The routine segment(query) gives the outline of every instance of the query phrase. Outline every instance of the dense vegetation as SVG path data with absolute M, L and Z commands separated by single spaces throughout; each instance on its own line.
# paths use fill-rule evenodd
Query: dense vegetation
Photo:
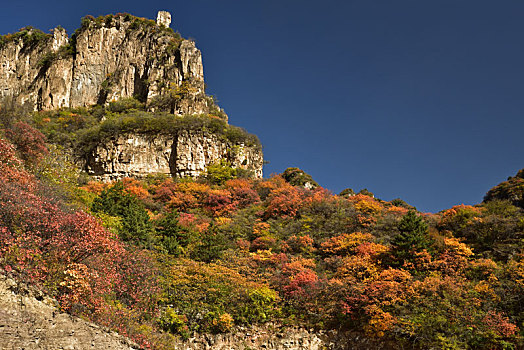
M 211 114 L 178 116 L 165 112 L 152 112 L 146 111 L 146 106 L 133 98 L 128 98 L 109 103 L 107 107 L 99 106 L 88 108 L 70 108 L 36 113 L 30 122 L 40 129 L 50 142 L 73 149 L 82 154 L 88 153 L 101 142 L 122 134 L 130 133 L 161 134 L 170 134 L 174 135 L 183 130 L 198 130 L 210 132 L 233 144 L 243 143 L 248 146 L 261 147 L 258 138 L 239 127 L 230 125 L 224 120 Z
M 13 34 L 0 35 L 0 49 L 10 42 L 16 42 L 20 40 L 23 42 L 24 46 L 29 47 L 36 45 L 42 42 L 45 42 L 53 36 L 51 34 L 47 34 L 38 29 L 34 28 L 30 26 L 28 26 L 21 29 L 17 32 Z
M 0 265 L 4 270 L 45 290 L 57 298 L 62 309 L 119 331 L 146 347 L 169 348 L 173 337 L 187 337 L 193 332 L 227 332 L 237 325 L 263 324 L 268 321 L 319 328 L 349 329 L 369 337 L 398 342 L 399 347 L 457 349 L 513 349 L 521 347 L 524 324 L 524 255 L 522 250 L 524 212 L 503 198 L 494 198 L 478 206 L 457 206 L 436 214 L 420 213 L 400 199 L 389 202 L 347 190 L 343 195 L 335 195 L 320 187 L 306 189 L 303 183 L 313 181 L 308 175 L 296 169 L 262 180 L 241 179 L 224 163 L 209 167 L 207 175 L 196 181 L 190 179 L 152 178 L 142 181 L 131 179 L 106 184 L 93 182 L 77 187 L 77 172 L 45 144 L 45 136 L 24 122 L 12 122 L 3 130 L 0 146 Z M 82 127 L 70 126 L 74 123 L 90 126 L 89 118 L 97 118 L 94 112 L 67 117 L 61 111 L 39 116 L 44 130 L 51 139 L 61 132 L 73 138 L 81 136 Z M 139 112 L 113 116 L 116 125 L 128 125 L 124 121 Z
M 501 183 L 488 191 L 484 198 L 484 203 L 489 202 L 495 200 L 509 200 L 512 204 L 521 208 L 524 208 L 524 169 L 522 169 L 513 177 L 509 177 L 508 180 Z

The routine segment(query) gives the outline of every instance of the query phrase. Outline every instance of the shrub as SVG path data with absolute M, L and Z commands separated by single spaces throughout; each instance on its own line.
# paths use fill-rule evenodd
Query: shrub
M 130 111 L 135 110 L 142 110 L 146 107 L 143 103 L 132 97 L 127 97 L 129 98 L 122 98 L 116 101 L 113 101 L 109 103 L 108 110 L 115 113 L 121 113 Z
M 212 164 L 207 167 L 205 176 L 206 180 L 212 184 L 219 185 L 223 185 L 227 181 L 236 178 L 236 169 L 232 168 L 230 163 L 222 159 L 219 163 Z
M 172 308 L 168 307 L 164 312 L 160 320 L 160 324 L 163 329 L 172 333 L 181 335 L 183 338 L 188 339 L 189 335 L 187 324 L 186 326 L 187 318 L 183 315 L 178 315 Z
M 13 125 L 6 133 L 7 136 L 16 147 L 22 159 L 29 165 L 35 165 L 49 152 L 45 144 L 45 136 L 40 132 L 25 122 L 19 121 Z
M 153 227 L 149 219 L 149 216 L 142 203 L 134 196 L 125 192 L 122 182 L 118 182 L 109 188 L 104 190 L 92 203 L 91 210 L 96 213 L 103 212 L 112 216 L 117 216 L 122 218 L 122 228 L 119 232 L 120 238 L 125 241 L 129 241 L 147 247 L 151 247 L 153 240 Z
M 318 183 L 314 181 L 312 177 L 301 169 L 294 167 L 288 168 L 283 172 L 281 176 L 289 183 L 294 186 L 299 186 L 304 187 L 308 189 L 313 189 L 318 187 Z

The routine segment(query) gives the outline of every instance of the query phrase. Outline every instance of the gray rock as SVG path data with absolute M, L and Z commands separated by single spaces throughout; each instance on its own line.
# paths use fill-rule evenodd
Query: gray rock
M 74 50 L 76 54 L 63 50 L 70 42 L 64 29 L 54 28 L 53 34 L 36 43 L 26 43 L 20 38 L 9 42 L 0 48 L 0 97 L 12 97 L 20 104 L 26 103 L 35 110 L 47 110 L 64 107 L 79 107 L 115 101 L 121 98 L 137 96 L 148 102 L 167 87 L 180 86 L 183 81 L 190 82 L 192 89 L 189 97 L 176 108 L 175 115 L 202 113 L 207 112 L 209 100 L 205 98 L 203 70 L 201 53 L 195 46 L 194 41 L 183 40 L 180 44 L 172 33 L 146 24 L 137 25 L 140 21 L 130 20 L 123 16 L 115 16 L 110 20 L 98 25 L 95 21 L 88 21 L 77 33 Z M 171 15 L 167 12 L 160 11 L 157 19 L 159 27 L 169 27 Z
M 0 349 L 123 349 L 136 349 L 140 347 L 128 339 L 115 333 L 110 333 L 96 325 L 61 312 L 55 307 L 56 301 L 46 297 L 42 298 L 38 293 L 0 273 Z
M 252 171 L 255 178 L 262 178 L 263 157 L 262 152 L 259 148 L 246 146 L 242 144 L 235 145 L 221 139 L 217 135 L 200 130 L 182 131 L 177 135 L 161 135 L 131 134 L 121 135 L 114 139 L 99 145 L 87 157 L 85 168 L 88 174 L 92 175 L 96 180 L 109 181 L 129 177 L 142 178 L 148 175 L 163 174 L 179 177 L 197 177 L 205 171 L 208 165 L 218 162 L 222 159 L 227 159 L 234 167 Z M 235 148 L 235 152 L 230 152 L 231 148 Z

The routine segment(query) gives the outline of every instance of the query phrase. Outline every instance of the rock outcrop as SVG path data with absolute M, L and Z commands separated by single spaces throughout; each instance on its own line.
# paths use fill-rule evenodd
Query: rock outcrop
M 99 144 L 87 157 L 85 166 L 86 172 L 98 180 L 107 181 L 128 177 L 142 178 L 148 175 L 165 174 L 177 177 L 196 177 L 206 170 L 208 165 L 220 162 L 220 160 L 227 160 L 233 167 L 243 169 L 251 172 L 252 176 L 258 178 L 262 177 L 263 158 L 261 150 L 257 147 L 240 144 L 236 145 L 220 138 L 215 134 L 199 130 L 184 130 L 175 135 L 164 135 L 160 134 L 152 135 L 135 133 L 120 135 L 111 140 Z
M 174 345 L 175 349 L 182 350 L 243 350 L 247 349 L 282 350 L 388 350 L 399 349 L 399 344 L 371 339 L 358 334 L 347 332 L 309 330 L 301 327 L 289 327 L 277 325 L 268 325 L 264 326 L 239 327 L 227 334 L 197 334 L 185 341 L 180 340 Z
M 109 332 L 94 324 L 61 312 L 55 307 L 55 301 L 0 273 L 0 349 L 123 349 L 139 349 L 138 345 L 128 339 L 113 332 Z
M 96 18 L 89 16 L 84 17 L 80 28 L 69 38 L 64 29 L 59 27 L 50 34 L 28 27 L 15 34 L 0 37 L 0 98 L 10 98 L 14 103 L 27 105 L 35 111 L 105 105 L 118 100 L 132 97 L 143 103 L 147 111 L 154 112 L 164 111 L 178 116 L 195 115 L 205 115 L 227 122 L 227 116 L 204 91 L 204 78 L 201 52 L 195 46 L 193 41 L 183 39 L 169 27 L 171 23 L 171 14 L 165 11 L 159 11 L 156 21 L 135 17 L 128 14 L 119 14 Z M 209 165 L 225 159 L 234 167 L 250 171 L 254 177 L 262 177 L 263 158 L 260 146 L 245 145 L 241 142 L 231 142 L 204 130 L 180 130 L 174 135 L 160 132 L 156 135 L 134 132 L 129 131 L 100 142 L 93 148 L 80 155 L 75 149 L 77 163 L 88 173 L 101 180 L 115 180 L 126 176 L 143 177 L 152 174 L 170 174 L 176 177 L 199 176 Z
M 82 25 L 69 40 L 64 28 L 54 28 L 52 35 L 28 27 L 15 34 L 4 36 L 0 42 L 0 97 L 11 97 L 21 104 L 28 104 L 35 110 L 46 110 L 64 107 L 79 107 L 105 103 L 127 97 L 135 97 L 147 103 L 160 94 L 176 91 L 184 85 L 184 96 L 173 108 L 173 113 L 181 115 L 207 112 L 213 101 L 205 96 L 202 60 L 201 53 L 192 41 L 183 39 L 169 28 L 171 17 L 168 12 L 159 11 L 157 22 L 122 14 L 95 18 L 88 16 L 82 20 Z

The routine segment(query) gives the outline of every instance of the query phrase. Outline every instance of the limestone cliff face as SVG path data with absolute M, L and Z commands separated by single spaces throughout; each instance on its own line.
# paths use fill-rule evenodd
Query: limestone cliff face
M 179 341 L 174 344 L 174 349 L 185 350 L 240 350 L 251 349 L 280 350 L 387 350 L 400 349 L 399 345 L 367 338 L 361 335 L 348 332 L 326 331 L 318 331 L 310 330 L 299 327 L 287 327 L 274 324 L 270 324 L 262 326 L 238 327 L 226 334 L 195 334 L 186 341 Z
M 168 12 L 160 11 L 156 21 L 121 14 L 95 18 L 88 16 L 83 19 L 81 26 L 70 39 L 64 29 L 57 28 L 49 35 L 29 27 L 16 34 L 0 37 L 0 98 L 13 98 L 17 103 L 29 105 L 33 110 L 49 110 L 66 107 L 83 107 L 95 105 L 104 105 L 123 98 L 133 97 L 143 102 L 147 110 L 155 112 L 162 111 L 180 116 L 202 114 L 227 121 L 227 116 L 204 91 L 204 78 L 201 52 L 196 48 L 193 41 L 183 39 L 169 28 L 171 16 Z M 219 136 L 202 130 L 180 130 L 174 135 L 159 134 L 155 135 L 128 132 L 103 141 L 87 153 L 76 154 L 76 160 L 86 172 L 101 180 L 115 180 L 126 176 L 143 177 L 152 174 L 170 174 L 176 177 L 199 176 L 209 165 L 225 159 L 235 167 L 250 170 L 255 177 L 262 177 L 263 157 L 259 147 L 230 142 Z
M 40 38 L 38 42 L 22 38 L 15 39 L 4 44 L 0 49 L 0 97 L 14 97 L 19 104 L 28 104 L 35 109 L 48 109 L 70 106 L 70 90 L 72 78 L 73 57 L 56 58 L 52 65 L 48 65 L 45 58 L 55 56 L 61 47 L 68 44 L 69 40 L 64 29 L 55 29 L 53 34 Z M 30 39 L 32 35 L 36 36 L 36 31 L 28 30 L 25 37 Z
M 107 16 L 97 19 L 85 17 L 80 27 L 70 40 L 64 29 L 58 28 L 54 30 L 52 35 L 45 35 L 33 29 L 24 31 L 25 35 L 13 35 L 0 46 L 0 97 L 14 97 L 18 103 L 27 103 L 35 110 L 46 110 L 64 107 L 78 107 L 104 103 L 126 97 L 134 96 L 146 103 L 166 90 L 179 88 L 184 83 L 189 86 L 184 97 L 174 108 L 174 114 L 192 114 L 206 112 L 212 102 L 204 95 L 204 82 L 201 52 L 196 48 L 193 41 L 183 40 L 169 28 L 170 15 L 162 10 L 158 18 L 158 24 L 151 20 L 141 19 L 128 15 Z
M 229 161 L 233 167 L 250 171 L 254 177 L 258 178 L 262 177 L 263 158 L 261 150 L 256 147 L 233 143 L 226 141 L 211 133 L 194 130 L 184 130 L 175 135 L 124 134 L 98 145 L 86 158 L 85 171 L 96 179 L 104 181 L 116 180 L 125 177 L 142 177 L 155 174 L 165 174 L 177 177 L 196 177 L 206 170 L 207 165 L 219 162 L 222 158 Z

